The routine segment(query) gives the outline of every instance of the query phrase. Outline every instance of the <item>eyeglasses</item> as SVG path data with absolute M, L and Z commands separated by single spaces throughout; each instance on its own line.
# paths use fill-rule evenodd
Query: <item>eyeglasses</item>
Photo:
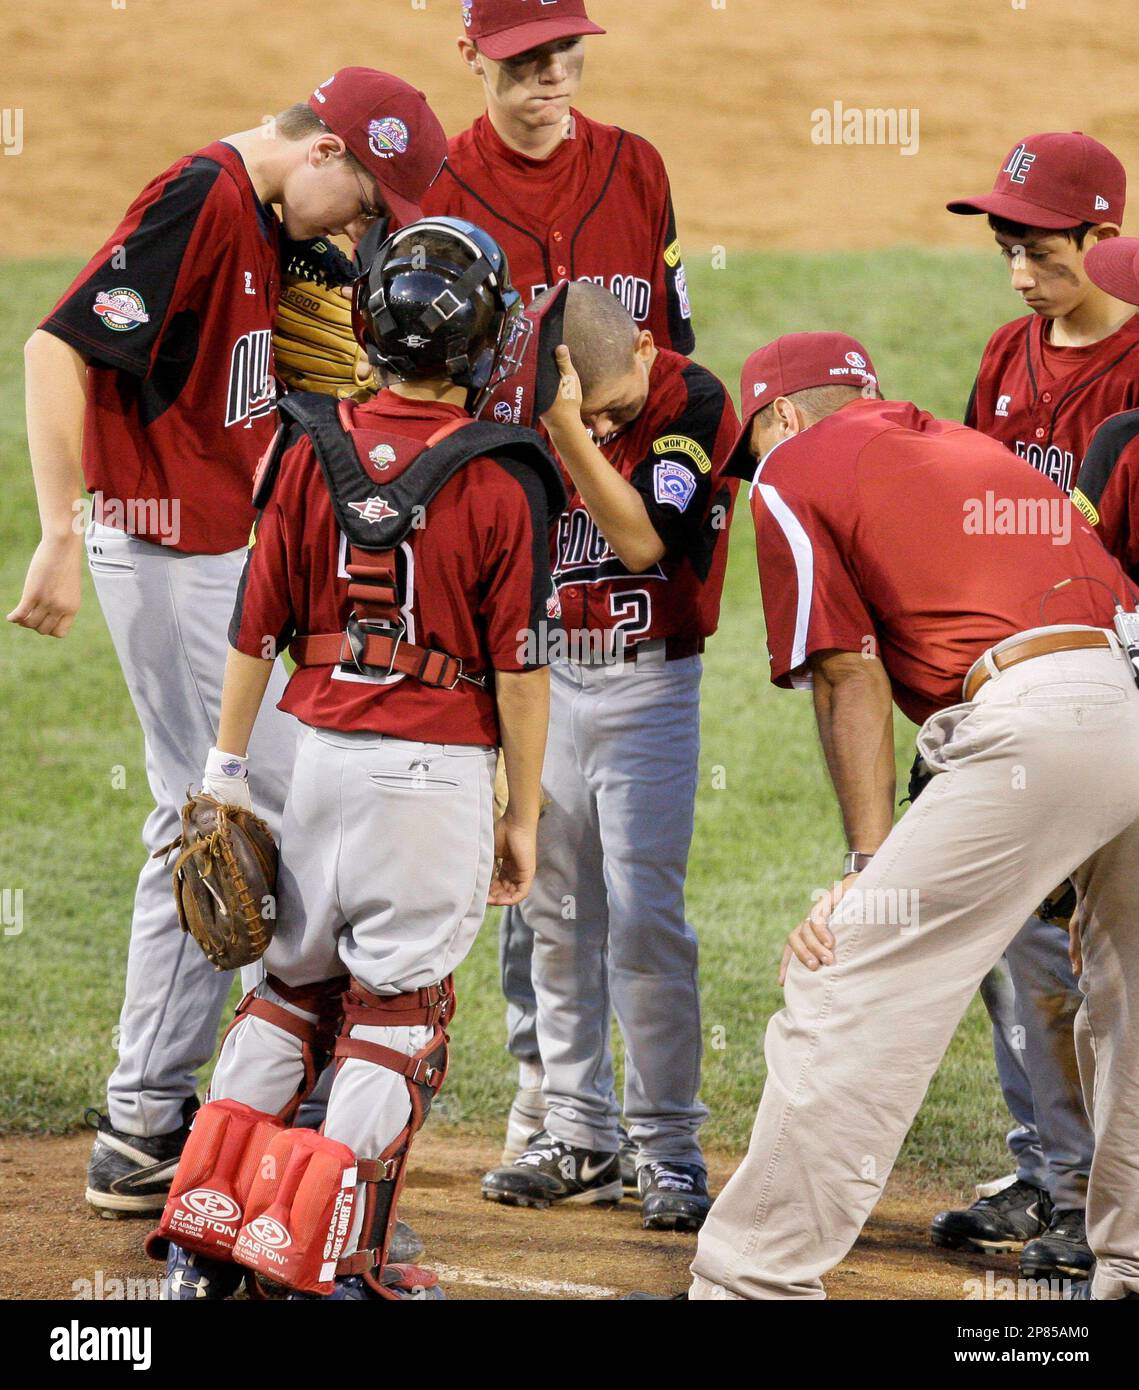
M 361 194 L 361 205 L 360 216 L 369 221 L 378 221 L 387 215 L 386 209 L 376 207 L 370 200 L 365 187 L 355 166 L 350 164 Z

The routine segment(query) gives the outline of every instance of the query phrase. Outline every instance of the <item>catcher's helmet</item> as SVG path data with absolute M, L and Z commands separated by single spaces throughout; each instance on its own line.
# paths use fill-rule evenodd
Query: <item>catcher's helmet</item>
M 490 387 L 517 370 L 530 325 L 522 313 L 521 297 L 511 284 L 506 255 L 490 235 L 470 222 L 446 216 L 416 221 L 388 237 L 376 250 L 369 266 L 354 284 L 353 331 L 372 364 L 406 380 L 444 376 L 469 390 L 468 405 L 473 411 Z

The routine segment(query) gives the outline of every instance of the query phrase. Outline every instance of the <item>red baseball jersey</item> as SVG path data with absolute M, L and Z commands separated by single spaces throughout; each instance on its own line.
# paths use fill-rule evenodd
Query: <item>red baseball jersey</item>
M 1095 433 L 1084 459 L 1079 486 L 1073 493 L 1072 501 L 1096 529 L 1106 547 L 1120 562 L 1133 580 L 1139 582 L 1139 413 L 1138 409 L 1123 412 L 1106 420 Z
M 114 231 L 40 326 L 74 347 L 89 363 L 82 463 L 88 490 L 97 494 L 97 515 L 107 524 L 186 553 L 224 553 L 244 546 L 254 514 L 250 501 L 253 472 L 276 427 L 271 331 L 279 295 L 279 222 L 258 199 L 239 153 L 218 141 L 176 162 L 144 188 Z
M 1046 341 L 1047 320 L 1033 314 L 998 328 L 985 349 L 966 412 L 965 423 L 1002 442 L 1070 495 L 1077 481 L 1083 459 L 1095 430 L 1110 414 L 1139 405 L 1139 315 L 1133 317 L 1116 332 L 1091 347 L 1055 348 Z
M 641 494 L 650 520 L 667 549 L 663 560 L 644 573 L 632 574 L 611 550 L 570 481 L 568 507 L 558 520 L 554 570 L 565 630 L 622 631 L 625 643 L 671 637 L 703 639 L 716 630 L 727 557 L 727 536 L 736 483 L 721 474 L 740 425 L 726 388 L 711 372 L 676 353 L 661 350 L 651 368 L 648 399 L 641 416 L 600 448 L 609 461 Z
M 805 665 L 812 653 L 830 649 L 875 654 L 884 662 L 899 708 L 916 723 L 962 699 L 962 678 L 987 647 L 1022 630 L 1061 622 L 1110 626 L 1114 607 L 1111 594 L 1138 593 L 1058 487 L 993 441 L 958 424 L 937 419 L 908 402 L 858 400 L 774 448 L 764 459 L 751 489 L 773 682 L 783 686 L 810 685 Z M 1047 597 L 1057 583 L 1079 577 L 1102 581 L 1077 583 Z
M 506 251 L 513 283 L 527 303 L 562 279 L 589 280 L 613 290 L 640 327 L 650 329 L 659 345 L 689 354 L 695 345 L 685 269 L 681 258 L 668 178 L 661 156 L 646 140 L 622 129 L 602 124 L 574 111 L 573 134 L 547 159 L 537 160 L 514 151 L 503 142 L 486 115 L 449 142 L 448 163 L 423 200 L 425 214 L 463 217 L 486 229 Z
M 440 489 L 397 552 L 408 641 L 461 658 L 468 673 L 515 672 L 543 663 L 544 642 L 526 642 L 527 633 L 541 633 L 554 608 L 548 551 L 549 511 L 542 480 L 529 468 L 479 456 L 465 465 Z M 230 626 L 230 644 L 248 655 L 261 658 L 283 650 L 294 636 L 343 631 L 351 614 L 345 538 L 335 519 L 331 498 L 307 435 L 285 451 L 271 498 L 256 522 Z M 485 690 L 462 680 L 454 690 L 437 689 L 405 676 L 378 677 L 316 665 L 294 671 L 279 707 L 309 725 L 346 731 L 367 730 L 414 741 L 492 746 L 500 742 L 492 679 Z M 467 416 L 458 406 L 408 400 L 386 390 L 351 411 L 354 427 L 426 440 L 444 424 Z M 383 482 L 384 453 L 374 449 L 360 459 L 376 482 Z

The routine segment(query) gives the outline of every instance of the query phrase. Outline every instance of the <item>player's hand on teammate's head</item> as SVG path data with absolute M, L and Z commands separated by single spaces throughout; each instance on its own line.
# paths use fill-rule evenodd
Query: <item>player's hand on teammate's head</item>
M 515 906 L 529 894 L 536 870 L 536 825 L 522 825 L 504 816 L 497 821 L 495 827 L 495 852 L 496 864 L 487 902 L 492 906 Z
M 30 562 L 19 604 L 7 616 L 8 621 L 47 636 L 63 638 L 70 629 L 80 606 L 81 592 L 82 548 L 76 537 L 69 536 L 61 540 L 41 540 Z

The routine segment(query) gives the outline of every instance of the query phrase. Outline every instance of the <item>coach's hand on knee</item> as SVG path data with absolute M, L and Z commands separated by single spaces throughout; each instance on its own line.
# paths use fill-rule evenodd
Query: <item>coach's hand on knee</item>
M 64 637 L 72 625 L 80 605 L 81 591 L 82 545 L 76 538 L 70 536 L 60 540 L 43 538 L 37 547 L 29 566 L 19 604 L 7 616 L 8 621 L 47 636 Z
M 818 898 L 808 915 L 789 935 L 779 970 L 779 985 L 785 985 L 790 962 L 794 957 L 812 971 L 834 963 L 835 938 L 827 923 L 837 904 L 849 885 L 853 883 L 857 875 L 849 875 L 842 882 Z

